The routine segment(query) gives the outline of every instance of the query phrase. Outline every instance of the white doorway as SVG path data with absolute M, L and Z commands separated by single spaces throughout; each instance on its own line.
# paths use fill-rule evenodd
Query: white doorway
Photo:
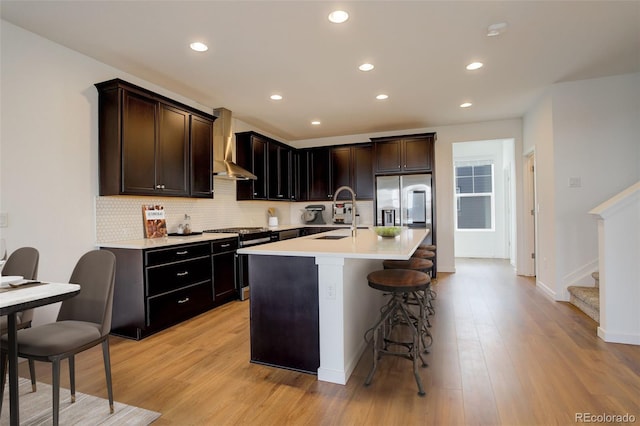
M 536 260 L 537 246 L 537 236 L 536 232 L 537 226 L 537 212 L 536 189 L 536 165 L 535 150 L 525 154 L 523 183 L 524 193 L 524 210 L 525 214 L 523 238 L 524 238 L 525 260 L 523 263 L 524 269 L 518 273 L 527 276 L 537 276 L 537 264 Z
M 454 257 L 477 258 L 490 258 L 509 259 L 515 265 L 516 248 L 515 167 L 514 138 L 493 140 L 452 143 L 454 195 L 453 221 L 454 225 Z

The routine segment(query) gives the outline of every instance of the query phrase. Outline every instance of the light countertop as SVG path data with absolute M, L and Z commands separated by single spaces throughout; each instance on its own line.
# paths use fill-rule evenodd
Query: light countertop
M 352 239 L 350 228 L 345 228 L 323 233 L 261 245 L 239 249 L 238 253 L 245 254 L 313 257 L 338 257 L 347 258 L 407 260 L 428 234 L 428 230 L 421 228 L 405 228 L 399 236 L 394 238 L 386 238 L 380 237 L 370 228 L 357 230 L 357 236 Z M 319 239 L 324 236 L 340 236 L 341 234 L 347 237 L 340 239 Z
M 239 234 L 231 233 L 203 233 L 199 235 L 170 236 L 161 238 L 145 239 L 146 238 L 98 243 L 97 246 L 105 248 L 143 249 L 158 248 L 184 244 L 188 244 L 237 237 Z

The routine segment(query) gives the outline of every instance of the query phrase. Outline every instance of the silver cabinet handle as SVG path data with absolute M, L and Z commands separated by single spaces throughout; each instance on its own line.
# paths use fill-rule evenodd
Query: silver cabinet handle
M 228 244 L 223 244 L 219 247 L 224 248 L 229 247 L 231 245 L 230 243 Z
M 183 271 L 185 272 L 180 272 L 175 275 L 179 277 L 180 277 L 188 275 L 190 273 L 187 271 Z
M 184 255 L 188 254 L 188 250 L 184 250 L 182 251 L 176 252 L 176 255 Z
M 178 300 L 178 302 L 176 303 L 181 304 L 188 302 L 190 300 L 189 297 L 184 298 L 186 299 Z
M 161 184 L 157 184 L 159 185 L 156 185 L 156 189 L 165 189 L 165 185 Z

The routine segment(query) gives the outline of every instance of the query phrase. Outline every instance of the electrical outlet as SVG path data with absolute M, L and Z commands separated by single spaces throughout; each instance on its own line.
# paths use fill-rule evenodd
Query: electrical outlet
M 0 227 L 4 228 L 8 227 L 8 213 L 4 212 L 0 212 Z
M 330 283 L 327 287 L 327 299 L 335 299 L 336 297 L 336 290 L 335 285 L 331 284 Z

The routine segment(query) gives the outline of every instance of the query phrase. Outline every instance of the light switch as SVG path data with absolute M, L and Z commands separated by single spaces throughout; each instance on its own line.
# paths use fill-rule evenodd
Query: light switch
M 8 227 L 8 213 L 4 212 L 0 212 L 0 227 L 4 228 Z
M 569 187 L 572 188 L 577 188 L 581 187 L 581 178 L 579 177 L 569 177 Z

